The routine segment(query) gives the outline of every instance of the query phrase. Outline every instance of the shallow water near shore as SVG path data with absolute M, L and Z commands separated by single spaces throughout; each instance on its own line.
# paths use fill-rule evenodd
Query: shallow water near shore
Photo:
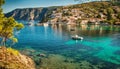
M 18 49 L 22 51 L 22 53 L 26 54 L 36 59 L 37 58 L 41 58 L 41 61 L 44 62 L 49 63 L 50 61 L 49 61 L 50 59 L 53 64 L 56 60 L 56 64 L 58 61 L 58 64 L 64 62 L 66 63 L 68 60 L 72 62 L 72 65 L 71 63 L 68 65 L 72 66 L 73 64 L 74 68 L 71 67 L 71 69 L 76 69 L 78 66 L 78 69 L 80 68 L 79 65 L 83 63 L 80 61 L 85 61 L 92 65 L 98 66 L 97 65 L 102 63 L 101 68 L 99 66 L 98 69 L 111 69 L 120 68 L 119 66 L 120 64 L 120 26 L 109 26 L 91 25 L 72 26 L 70 25 L 51 25 L 49 26 L 25 26 L 25 28 L 24 29 L 20 31 L 15 33 L 15 36 L 18 38 L 19 42 L 20 43 L 15 44 L 14 48 Z M 85 39 L 81 40 L 72 40 L 71 37 L 72 35 L 76 35 L 76 34 L 83 37 Z M 46 56 L 47 57 L 43 57 L 35 56 L 38 54 L 45 54 Z M 58 67 L 61 68 L 59 67 L 63 65 L 58 65 L 54 66 L 54 64 L 50 66 L 54 67 Z M 44 67 L 42 68 L 45 68 L 44 63 L 40 65 Z M 52 69 L 58 69 L 56 68 L 49 68 Z M 74 29 L 74 31 L 71 31 L 71 29 Z M 48 66 L 45 67 L 49 67 L 49 64 Z M 53 61 L 51 60 L 54 59 Z M 66 66 L 68 67 L 67 64 Z M 95 68 L 90 68 L 93 69 Z M 65 66 L 64 64 L 63 66 Z M 105 66 L 106 65 L 108 66 Z

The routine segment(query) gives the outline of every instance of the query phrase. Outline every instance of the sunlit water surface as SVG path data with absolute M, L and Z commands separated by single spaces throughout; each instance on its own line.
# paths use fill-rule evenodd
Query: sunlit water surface
M 80 62 L 78 61 L 85 60 L 91 62 L 92 64 L 96 64 L 100 62 L 103 62 L 107 64 L 110 64 L 110 66 L 119 65 L 120 63 L 120 27 L 118 26 L 109 26 L 91 25 L 83 25 L 79 26 L 61 25 L 52 25 L 48 26 L 25 26 L 25 28 L 20 31 L 15 33 L 15 36 L 18 38 L 19 42 L 13 47 L 22 50 L 26 50 L 31 49 L 29 50 L 34 50 L 34 55 L 36 55 L 40 53 L 46 54 L 47 55 L 51 54 L 55 54 L 63 56 L 67 58 L 75 59 L 73 60 Z M 71 37 L 72 35 L 76 35 L 76 34 L 83 37 L 85 39 L 81 40 L 72 40 Z M 71 29 L 75 29 L 75 31 L 71 31 Z M 31 57 L 33 54 L 32 55 L 29 54 Z

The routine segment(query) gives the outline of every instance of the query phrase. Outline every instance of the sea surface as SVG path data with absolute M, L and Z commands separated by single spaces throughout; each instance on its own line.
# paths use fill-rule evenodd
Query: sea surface
M 19 42 L 14 45 L 13 47 L 19 50 L 24 54 L 28 55 L 33 58 L 38 66 L 44 69 L 85 69 L 115 69 L 120 68 L 120 30 L 120 26 L 116 26 L 100 25 L 82 25 L 78 26 L 64 25 L 58 24 L 60 25 L 39 26 L 33 26 L 25 25 L 24 29 L 20 30 L 22 31 L 15 32 L 15 36 L 17 37 Z M 73 40 L 72 41 L 71 36 L 76 35 L 76 34 L 84 38 L 83 40 Z M 23 23 L 27 23 L 25 20 Z M 41 53 L 42 55 L 42 56 L 40 55 Z M 73 29 L 75 30 L 70 30 Z

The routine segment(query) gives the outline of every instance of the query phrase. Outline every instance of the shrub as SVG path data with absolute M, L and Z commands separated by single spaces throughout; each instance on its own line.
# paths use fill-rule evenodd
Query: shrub
M 7 52 L 12 54 L 16 56 L 20 54 L 19 53 L 17 50 L 13 49 L 10 47 L 8 49 L 7 47 Z
M 120 19 L 120 13 L 119 11 L 117 18 Z

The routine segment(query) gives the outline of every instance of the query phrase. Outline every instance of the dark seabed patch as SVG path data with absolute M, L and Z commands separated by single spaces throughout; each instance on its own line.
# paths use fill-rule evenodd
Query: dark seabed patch
M 114 52 L 114 54 L 119 55 L 120 55 L 120 50 L 118 50 Z

